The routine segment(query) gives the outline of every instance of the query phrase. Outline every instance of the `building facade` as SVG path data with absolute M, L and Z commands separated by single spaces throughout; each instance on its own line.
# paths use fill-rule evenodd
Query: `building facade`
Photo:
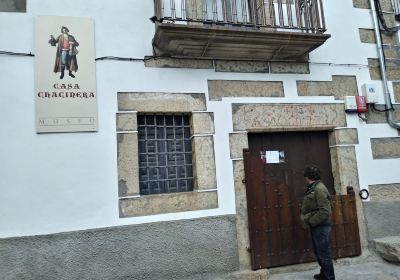
M 336 258 L 357 257 L 370 250 L 373 239 L 398 235 L 400 203 L 400 139 L 399 135 L 400 105 L 399 38 L 395 26 L 396 6 L 389 0 L 382 0 L 372 9 L 369 0 L 342 0 L 339 5 L 333 1 L 158 0 L 78 1 L 39 0 L 7 1 L 0 3 L 0 62 L 2 66 L 0 100 L 2 132 L 0 151 L 0 279 L 220 279 L 257 279 L 267 277 L 269 268 L 313 261 L 306 231 L 301 228 L 297 214 L 304 188 L 302 173 L 305 164 L 316 164 L 321 167 L 323 179 L 335 197 L 333 249 Z M 60 16 L 55 30 L 63 30 L 63 17 L 89 18 L 94 24 L 95 73 L 86 73 L 96 77 L 97 121 L 96 132 L 38 133 L 35 119 L 36 75 L 40 75 L 35 48 L 37 18 L 42 16 Z M 79 76 L 86 69 L 82 66 L 59 79 L 59 73 L 54 73 L 57 87 L 76 87 Z M 350 105 L 353 98 L 368 94 L 367 111 L 356 112 Z M 376 33 L 379 18 L 383 18 L 389 31 Z M 79 66 L 84 54 L 82 50 L 77 55 Z M 380 71 L 385 61 L 385 72 Z

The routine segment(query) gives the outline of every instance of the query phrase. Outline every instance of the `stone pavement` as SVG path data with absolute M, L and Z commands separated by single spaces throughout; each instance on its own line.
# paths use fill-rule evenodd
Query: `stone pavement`
M 353 259 L 342 259 L 334 262 L 336 280 L 400 280 L 400 264 L 393 264 L 385 261 L 375 255 L 371 255 L 366 257 L 360 257 Z M 279 268 L 269 270 L 270 275 L 267 280 L 313 280 L 313 275 L 319 272 L 318 266 L 314 263 L 312 264 L 307 264 L 283 269 Z

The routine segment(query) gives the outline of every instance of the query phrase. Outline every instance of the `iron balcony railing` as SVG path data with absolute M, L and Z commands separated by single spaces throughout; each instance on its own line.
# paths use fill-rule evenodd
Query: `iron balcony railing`
M 244 26 L 258 28 L 271 28 L 280 31 L 292 31 L 312 33 L 322 33 L 326 31 L 322 1 L 323 0 L 224 0 L 154 0 L 156 16 L 154 19 L 160 22 L 177 23 L 183 24 L 200 23 L 208 24 L 212 23 L 224 25 L 239 26 Z

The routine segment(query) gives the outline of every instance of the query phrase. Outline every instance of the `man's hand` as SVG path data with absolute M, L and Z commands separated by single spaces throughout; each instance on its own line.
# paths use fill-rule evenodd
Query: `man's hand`
M 309 228 L 310 226 L 308 220 L 309 222 L 309 218 L 310 218 L 312 213 L 308 213 L 304 215 L 302 214 L 301 213 L 300 218 L 302 223 L 302 227 L 305 229 Z

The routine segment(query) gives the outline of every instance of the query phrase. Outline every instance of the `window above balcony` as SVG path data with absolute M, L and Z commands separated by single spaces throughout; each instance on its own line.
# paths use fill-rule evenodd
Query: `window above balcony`
M 155 0 L 155 16 L 153 17 L 156 27 L 153 43 L 155 55 L 181 57 L 199 57 L 217 59 L 250 59 L 277 60 L 296 59 L 301 58 L 324 43 L 331 36 L 323 33 L 326 31 L 322 4 L 322 0 L 275 0 L 271 1 L 265 0 Z

